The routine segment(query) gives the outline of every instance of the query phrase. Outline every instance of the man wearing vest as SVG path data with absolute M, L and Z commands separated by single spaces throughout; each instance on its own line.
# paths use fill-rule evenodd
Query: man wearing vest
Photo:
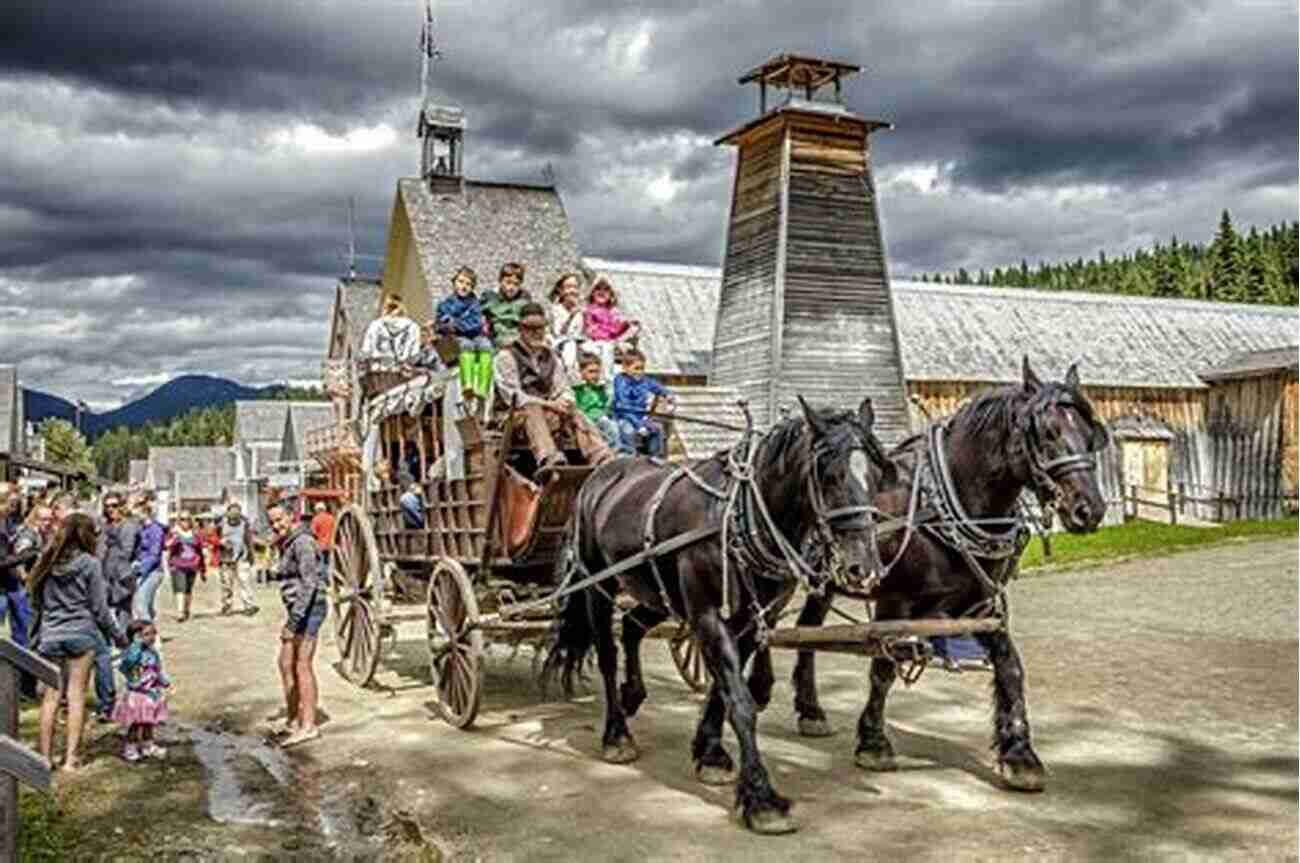
M 518 338 L 499 350 L 494 360 L 494 375 L 497 398 L 496 415 L 505 417 L 511 406 L 516 406 L 523 423 L 523 432 L 541 470 L 568 463 L 562 448 L 577 448 L 590 465 L 597 465 L 615 457 L 600 432 L 577 410 L 569 380 L 560 357 L 548 344 L 546 310 L 539 304 L 530 302 L 521 308 Z
M 250 524 L 242 515 L 240 504 L 231 502 L 219 526 L 220 542 L 220 563 L 221 615 L 227 615 L 233 612 L 234 594 L 238 591 L 243 613 L 248 615 L 257 614 L 258 608 L 254 601 L 249 572 L 253 545 Z

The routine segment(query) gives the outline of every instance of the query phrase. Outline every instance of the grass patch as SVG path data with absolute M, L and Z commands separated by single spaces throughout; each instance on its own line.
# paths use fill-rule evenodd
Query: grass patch
M 1052 555 L 1044 559 L 1042 542 L 1034 538 L 1021 558 L 1021 571 L 1066 567 L 1077 564 L 1120 558 L 1157 556 L 1175 551 L 1249 538 L 1297 537 L 1300 532 L 1300 524 L 1295 517 L 1269 520 L 1247 520 L 1231 522 L 1217 528 L 1190 527 L 1135 520 L 1120 526 L 1108 527 L 1091 534 L 1054 534 L 1051 538 Z

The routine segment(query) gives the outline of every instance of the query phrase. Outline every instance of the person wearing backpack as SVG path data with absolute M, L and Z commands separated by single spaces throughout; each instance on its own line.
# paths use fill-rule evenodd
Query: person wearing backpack
M 203 554 L 203 537 L 194 529 L 192 517 L 186 512 L 177 517 L 176 525 L 166 545 L 166 558 L 177 605 L 177 622 L 182 623 L 190 618 L 193 588 L 196 577 L 206 580 L 206 570 Z

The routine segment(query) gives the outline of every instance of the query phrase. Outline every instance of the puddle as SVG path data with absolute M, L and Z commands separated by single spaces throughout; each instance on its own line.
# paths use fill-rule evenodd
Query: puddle
M 285 826 L 295 814 L 289 804 L 288 790 L 294 771 L 285 753 L 268 745 L 259 738 L 211 730 L 178 722 L 175 727 L 192 742 L 195 754 L 208 776 L 208 815 L 219 823 L 275 827 Z

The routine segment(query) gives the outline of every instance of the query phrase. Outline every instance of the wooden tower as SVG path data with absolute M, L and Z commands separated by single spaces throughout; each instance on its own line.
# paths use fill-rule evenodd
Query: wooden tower
M 905 390 L 870 161 L 868 135 L 891 125 L 852 114 L 840 101 L 842 79 L 862 71 L 858 66 L 808 57 L 780 55 L 739 78 L 741 84 L 758 83 L 760 116 L 719 139 L 715 144 L 736 146 L 737 153 L 710 384 L 733 387 L 749 400 L 757 422 L 774 423 L 782 406 L 794 406 L 800 393 L 812 404 L 854 407 L 867 395 L 874 401 L 877 433 L 886 444 L 900 441 L 908 432 Z M 769 87 L 782 99 L 769 110 Z

